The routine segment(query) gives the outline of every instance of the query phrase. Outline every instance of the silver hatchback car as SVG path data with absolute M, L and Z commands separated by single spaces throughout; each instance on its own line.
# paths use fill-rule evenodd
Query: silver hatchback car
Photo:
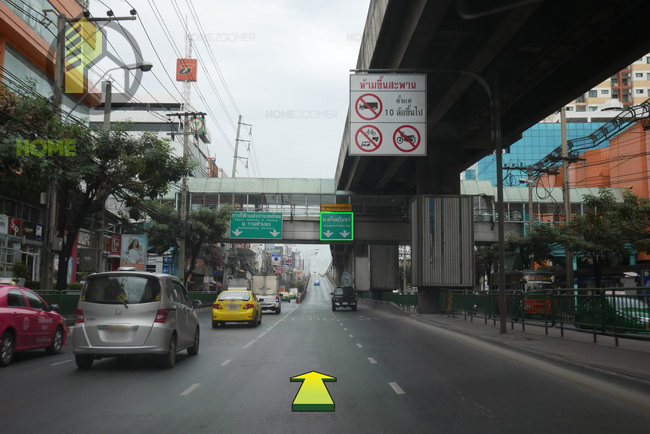
M 73 352 L 79 369 L 90 369 L 94 360 L 104 357 L 150 354 L 157 355 L 163 368 L 172 368 L 176 361 L 176 353 L 184 349 L 191 355 L 198 354 L 200 338 L 199 320 L 194 309 L 200 306 L 200 301 L 191 302 L 184 287 L 176 277 L 165 274 L 131 271 L 114 271 L 94 274 L 88 277 L 83 289 L 78 303 L 76 324 L 73 330 Z

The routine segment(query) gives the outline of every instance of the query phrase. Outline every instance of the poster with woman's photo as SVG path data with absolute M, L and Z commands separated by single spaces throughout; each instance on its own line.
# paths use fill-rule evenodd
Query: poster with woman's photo
M 121 266 L 135 267 L 135 269 L 144 271 L 146 267 L 147 251 L 147 236 L 139 234 L 122 234 L 121 245 L 122 249 L 121 254 L 121 261 L 120 259 Z

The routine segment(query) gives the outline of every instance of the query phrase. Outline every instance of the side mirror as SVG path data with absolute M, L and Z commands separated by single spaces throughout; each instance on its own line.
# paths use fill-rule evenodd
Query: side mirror
M 330 295 L 333 295 L 333 292 L 330 292 Z
M 59 312 L 60 307 L 59 306 L 58 304 L 51 304 L 48 311 L 52 311 Z
M 192 305 L 194 309 L 198 308 L 202 306 L 202 304 L 201 300 L 195 299 L 193 300 L 192 301 Z
M 264 298 L 258 298 L 259 303 L 260 302 L 263 302 L 264 300 Z

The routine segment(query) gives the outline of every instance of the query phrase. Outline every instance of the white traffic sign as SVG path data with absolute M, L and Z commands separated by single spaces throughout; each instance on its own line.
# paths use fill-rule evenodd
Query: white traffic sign
M 349 155 L 378 156 L 395 155 L 426 156 L 426 74 L 352 74 L 350 78 L 350 138 Z

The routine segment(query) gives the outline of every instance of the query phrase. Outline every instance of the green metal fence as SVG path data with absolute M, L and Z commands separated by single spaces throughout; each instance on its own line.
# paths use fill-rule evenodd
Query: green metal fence
M 56 304 L 59 306 L 58 312 L 67 319 L 74 318 L 81 291 L 77 290 L 52 291 L 38 290 L 36 291 L 49 305 Z
M 650 340 L 650 295 L 645 291 L 649 288 L 600 288 L 596 289 L 561 289 L 550 291 L 523 292 L 519 291 L 507 291 L 505 303 L 506 316 L 512 327 L 518 323 L 524 331 L 527 326 L 545 327 L 548 334 L 548 328 L 555 327 L 560 329 L 562 337 L 565 330 L 591 333 L 597 343 L 597 335 L 609 335 L 615 337 L 617 346 L 619 337 Z M 500 315 L 498 291 L 441 291 L 439 302 L 442 311 L 452 315 L 462 315 L 471 320 L 482 319 L 486 322 L 491 321 L 495 324 Z

